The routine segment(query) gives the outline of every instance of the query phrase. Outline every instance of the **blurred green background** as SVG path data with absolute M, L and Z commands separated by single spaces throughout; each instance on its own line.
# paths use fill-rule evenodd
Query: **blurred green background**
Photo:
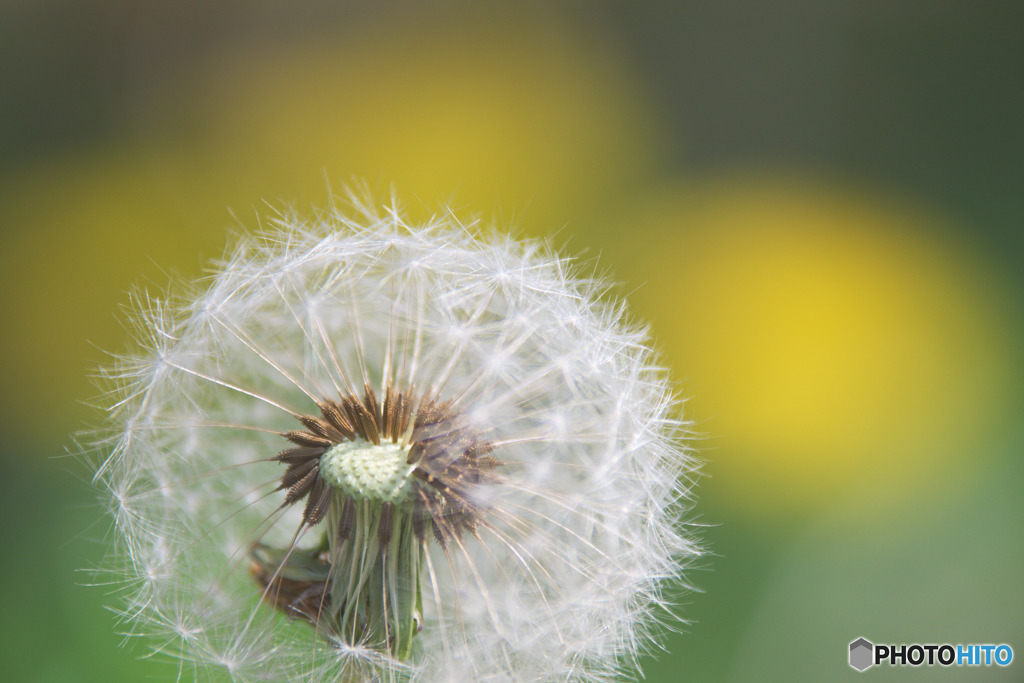
M 140 3 L 121 0 L 10 0 L 0 5 L 0 316 L 3 520 L 1 671 L 9 682 L 174 680 L 177 664 L 136 660 L 143 647 L 120 648 L 107 590 L 83 587 L 106 548 L 105 521 L 82 467 L 66 455 L 76 431 L 99 420 L 88 372 L 128 341 L 117 312 L 133 281 L 160 290 L 173 274 L 194 278 L 237 230 L 254 229 L 269 206 L 325 206 L 329 193 L 356 177 L 385 194 L 393 184 L 414 217 L 444 202 L 526 236 L 544 236 L 613 276 L 639 316 L 649 321 L 702 436 L 697 446 L 706 465 L 693 518 L 711 555 L 687 578 L 702 590 L 682 597 L 687 625 L 644 665 L 648 681 L 818 681 L 866 676 L 876 680 L 1024 680 L 1024 421 L 1024 40 L 1024 4 L 941 0 L 489 3 L 225 0 Z M 876 642 L 1009 643 L 1018 655 L 1009 669 L 852 671 L 846 664 L 847 644 L 860 635 Z

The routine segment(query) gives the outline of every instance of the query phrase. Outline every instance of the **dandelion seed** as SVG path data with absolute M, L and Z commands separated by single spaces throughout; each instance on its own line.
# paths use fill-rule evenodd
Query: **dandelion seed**
M 601 302 L 601 281 L 575 278 L 573 265 L 533 243 L 486 235 L 446 214 L 422 226 L 408 226 L 394 206 L 376 211 L 369 200 L 354 199 L 351 214 L 334 211 L 311 222 L 285 215 L 262 237 L 242 239 L 204 287 L 169 300 L 138 296 L 136 316 L 143 351 L 120 359 L 111 370 L 110 425 L 95 478 L 107 493 L 116 533 L 115 570 L 126 584 L 121 614 L 131 633 L 148 636 L 155 652 L 178 657 L 198 671 L 220 669 L 236 680 L 600 680 L 635 673 L 637 657 L 655 638 L 658 612 L 669 607 L 663 592 L 697 551 L 680 526 L 695 468 L 682 442 L 687 426 L 675 418 L 671 391 L 643 332 L 623 323 L 624 308 Z

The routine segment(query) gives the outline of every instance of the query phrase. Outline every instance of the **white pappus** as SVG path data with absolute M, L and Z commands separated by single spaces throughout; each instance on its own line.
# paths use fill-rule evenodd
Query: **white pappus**
M 219 671 L 238 681 L 597 681 L 637 675 L 637 657 L 655 641 L 661 623 L 673 620 L 666 594 L 699 551 L 682 524 L 696 470 L 670 386 L 644 331 L 625 322 L 625 307 L 604 300 L 608 286 L 542 245 L 482 231 L 446 213 L 421 225 L 407 225 L 394 202 L 378 207 L 367 197 L 354 197 L 344 211 L 333 208 L 313 220 L 283 214 L 260 236 L 243 237 L 206 280 L 168 297 L 136 296 L 131 319 L 140 346 L 107 369 L 109 427 L 98 439 L 95 478 L 113 517 L 115 542 L 109 569 L 118 577 L 122 626 L 161 654 L 181 659 L 183 675 L 202 679 Z

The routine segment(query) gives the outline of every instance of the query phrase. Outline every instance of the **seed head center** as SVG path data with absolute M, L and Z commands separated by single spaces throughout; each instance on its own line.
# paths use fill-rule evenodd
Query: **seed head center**
M 407 464 L 409 447 L 389 442 L 376 445 L 360 439 L 336 444 L 327 450 L 320 458 L 320 473 L 326 483 L 357 500 L 370 500 L 399 504 L 412 499 L 412 473 L 416 466 Z

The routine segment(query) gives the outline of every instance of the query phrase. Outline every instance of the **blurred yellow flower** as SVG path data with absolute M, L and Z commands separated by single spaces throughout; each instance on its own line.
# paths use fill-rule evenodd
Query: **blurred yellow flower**
M 244 185 L 262 189 L 262 197 L 296 196 L 318 203 L 323 195 L 323 175 L 344 181 L 353 176 L 399 189 L 429 205 L 409 208 L 434 212 L 437 197 L 453 197 L 457 205 L 484 212 L 505 211 L 505 221 L 524 215 L 531 225 L 559 225 L 578 219 L 581 209 L 648 175 L 657 149 L 657 131 L 631 76 L 605 47 L 585 40 L 572 24 L 528 7 L 514 11 L 478 11 L 403 21 L 383 20 L 345 34 L 308 42 L 284 52 L 254 46 L 187 78 L 180 88 L 168 89 L 147 105 L 154 118 L 169 117 L 179 129 L 187 120 L 207 146 L 200 152 L 235 186 Z
M 654 153 L 655 132 L 625 70 L 598 42 L 590 42 L 556 14 L 527 8 L 496 13 L 481 9 L 449 17 L 447 12 L 358 24 L 298 43 L 237 45 L 182 75 L 177 85 L 161 85 L 140 101 L 132 133 L 103 147 L 53 159 L 5 179 L 0 188 L 0 223 L 9 227 L 0 254 L 0 286 L 9 293 L 0 312 L 12 334 L 0 336 L 0 350 L 12 373 L 0 403 L 12 420 L 28 428 L 50 417 L 33 408 L 59 395 L 88 398 L 90 391 L 81 378 L 83 365 L 104 360 L 93 347 L 118 348 L 123 334 L 110 312 L 134 281 L 143 278 L 159 287 L 168 277 L 153 262 L 195 275 L 204 258 L 216 255 L 234 210 L 243 224 L 264 200 L 274 205 L 284 196 L 298 205 L 323 205 L 327 191 L 324 178 L 341 184 L 356 176 L 385 191 L 392 184 L 409 198 L 411 217 L 438 210 L 438 200 L 450 198 L 462 211 L 479 212 L 536 234 L 560 228 L 600 211 L 601 203 L 646 177 Z M 72 427 L 80 417 L 59 411 Z
M 700 428 L 713 437 L 705 443 L 712 487 L 738 509 L 754 514 L 803 512 L 871 481 L 899 481 L 896 496 L 909 498 L 955 460 L 981 459 L 986 454 L 970 451 L 999 410 L 1008 355 L 994 300 L 981 265 L 970 258 L 970 250 L 943 237 L 942 226 L 926 214 L 817 184 L 753 177 L 703 186 L 656 201 L 637 224 L 656 226 L 643 242 L 643 271 L 636 280 L 648 282 L 632 298 L 655 324 L 670 353 L 690 376 L 685 388 L 695 396 L 691 408 Z

